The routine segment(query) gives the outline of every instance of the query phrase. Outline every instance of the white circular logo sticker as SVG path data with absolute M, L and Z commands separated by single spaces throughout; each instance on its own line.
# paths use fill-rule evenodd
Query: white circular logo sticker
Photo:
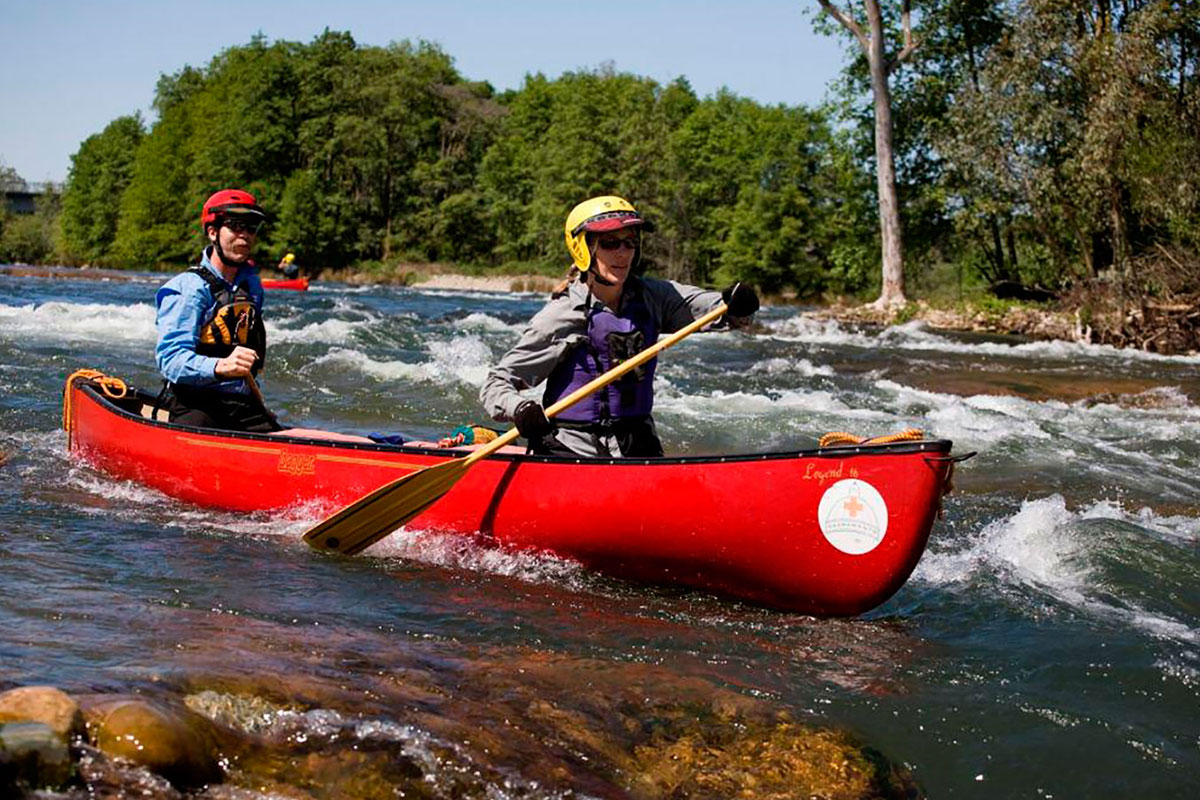
M 876 548 L 883 541 L 888 525 L 888 514 L 886 504 L 880 493 L 870 483 L 857 479 L 844 479 L 833 484 L 822 495 L 818 509 L 818 520 L 822 532 L 831 545 L 843 552 L 852 555 L 865 554 Z

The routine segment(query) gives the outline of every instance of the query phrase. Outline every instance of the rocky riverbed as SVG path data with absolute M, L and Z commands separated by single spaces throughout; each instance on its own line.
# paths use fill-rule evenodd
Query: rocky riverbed
M 249 677 L 215 673 L 195 676 L 144 694 L 68 694 L 52 686 L 27 686 L 0 693 L 0 795 L 11 798 L 45 789 L 60 797 L 231 798 L 280 797 L 358 798 L 513 797 L 617 797 L 896 798 L 920 795 L 910 774 L 843 731 L 807 725 L 763 702 L 652 666 L 588 663 L 541 653 L 473 665 L 454 687 L 419 668 L 381 677 L 369 699 L 327 682 L 273 678 L 268 686 Z M 544 742 L 540 764 L 522 763 L 527 740 Z M 554 701 L 566 691 L 577 695 L 569 706 Z M 590 777 L 580 784 L 578 764 L 588 763 Z M 537 786 L 561 787 L 547 796 Z

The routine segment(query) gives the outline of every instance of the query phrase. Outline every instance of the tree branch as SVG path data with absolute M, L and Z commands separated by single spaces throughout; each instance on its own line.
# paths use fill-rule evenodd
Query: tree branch
M 903 49 L 890 60 L 887 65 L 887 73 L 891 74 L 897 66 L 911 56 L 918 46 L 912 35 L 911 20 L 911 0 L 903 0 L 901 16 L 904 41 Z
M 869 47 L 868 38 L 857 22 L 851 15 L 832 4 L 831 0 L 817 0 L 824 10 L 855 36 L 864 51 L 868 51 Z

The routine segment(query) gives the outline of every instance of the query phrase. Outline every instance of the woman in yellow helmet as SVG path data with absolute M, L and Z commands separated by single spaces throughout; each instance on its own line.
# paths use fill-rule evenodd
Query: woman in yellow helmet
M 745 323 L 760 305 L 752 288 L 738 283 L 721 292 L 634 275 L 642 254 L 641 236 L 654 228 L 629 202 L 617 196 L 600 196 L 580 203 L 568 215 L 564 230 L 566 245 L 573 262 L 572 275 L 533 318 L 516 345 L 490 370 L 481 392 L 481 401 L 495 420 L 514 422 L 534 453 L 594 456 L 654 457 L 664 454 L 651 417 L 656 358 L 560 413 L 551 424 L 543 409 L 654 343 L 660 334 L 677 331 L 725 301 L 730 309 L 723 322 L 735 327 Z M 546 381 L 541 404 L 524 396 L 522 392 Z

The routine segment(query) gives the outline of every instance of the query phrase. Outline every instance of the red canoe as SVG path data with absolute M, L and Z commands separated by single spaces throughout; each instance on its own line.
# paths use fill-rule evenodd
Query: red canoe
M 303 291 L 307 291 L 309 287 L 309 278 L 305 276 L 293 279 L 266 279 L 260 280 L 264 289 L 277 289 Z
M 641 460 L 550 458 L 503 451 L 484 459 L 408 527 L 459 533 L 510 548 L 547 551 L 624 578 L 700 587 L 773 607 L 817 614 L 848 615 L 864 612 L 885 601 L 904 584 L 922 554 L 955 462 L 949 440 L 923 440 L 883 445 L 834 447 L 815 451 L 727 456 L 696 456 Z M 278 510 L 318 500 L 330 513 L 404 474 L 463 455 L 463 450 L 206 430 L 149 419 L 154 397 L 146 393 L 109 387 L 95 374 L 70 378 L 64 397 L 64 420 L 71 452 L 115 478 L 133 480 L 190 503 L 240 511 Z

